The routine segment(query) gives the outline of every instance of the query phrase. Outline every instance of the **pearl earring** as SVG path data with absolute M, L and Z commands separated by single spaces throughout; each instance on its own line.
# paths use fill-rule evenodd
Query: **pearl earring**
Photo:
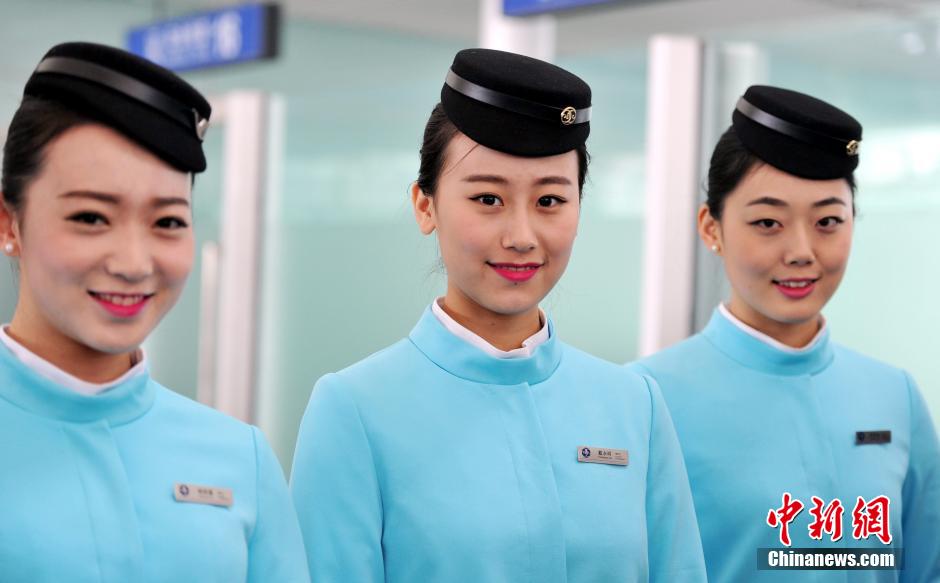
M 4 247 L 4 249 L 5 253 L 9 255 L 13 253 L 14 250 L 14 246 L 12 242 L 7 242 Z
M 716 245 L 712 245 L 711 248 L 712 251 L 716 253 L 718 252 L 718 246 Z

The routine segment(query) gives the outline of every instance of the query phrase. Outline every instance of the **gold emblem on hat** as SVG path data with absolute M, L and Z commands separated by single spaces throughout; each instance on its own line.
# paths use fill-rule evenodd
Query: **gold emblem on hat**
M 209 119 L 201 117 L 199 113 L 194 109 L 192 111 L 194 116 L 195 128 L 195 132 L 199 140 L 203 141 L 208 129 L 209 125 Z
M 846 151 L 847 155 L 852 156 L 857 156 L 859 151 L 860 146 L 860 142 L 857 140 L 851 140 L 846 146 Z
M 563 125 L 569 125 L 573 124 L 576 120 L 577 116 L 577 110 L 570 106 L 563 109 L 561 113 L 561 121 Z

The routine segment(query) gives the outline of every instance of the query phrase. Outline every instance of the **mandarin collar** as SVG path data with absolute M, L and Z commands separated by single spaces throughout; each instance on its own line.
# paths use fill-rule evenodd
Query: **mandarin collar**
M 156 390 L 148 372 L 136 375 L 97 395 L 89 396 L 83 395 L 60 385 L 39 374 L 15 357 L 5 345 L 0 345 L 0 397 L 25 410 L 40 416 L 73 423 L 85 423 L 105 421 L 112 425 L 126 424 L 147 412 L 153 404 Z
M 554 330 L 554 326 L 550 318 L 546 316 L 549 338 L 537 347 L 531 356 L 521 358 L 503 359 L 492 356 L 450 332 L 427 307 L 409 336 L 410 341 L 426 356 L 438 366 L 453 375 L 473 382 L 494 385 L 538 384 L 550 377 L 560 363 L 562 351 Z
M 789 376 L 815 374 L 826 368 L 833 360 L 834 354 L 829 335 L 829 327 L 825 326 L 809 349 L 798 351 L 787 351 L 774 347 L 742 329 L 716 309 L 702 334 L 715 345 L 718 350 L 745 366 L 770 374 Z

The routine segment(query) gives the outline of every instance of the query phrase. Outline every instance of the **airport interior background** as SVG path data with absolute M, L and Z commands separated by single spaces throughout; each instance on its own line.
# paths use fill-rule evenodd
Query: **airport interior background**
M 865 127 L 857 200 L 858 214 L 851 265 L 840 290 L 824 311 L 836 341 L 913 372 L 940 424 L 940 258 L 940 2 L 893 0 L 628 0 L 554 14 L 554 61 L 586 79 L 593 88 L 592 161 L 575 252 L 566 275 L 544 304 L 566 342 L 617 363 L 637 357 L 640 320 L 649 39 L 658 32 L 702 38 L 712 62 L 711 81 L 738 95 L 753 81 L 814 93 L 854 114 Z M 252 408 L 251 420 L 264 429 L 285 467 L 289 467 L 298 424 L 315 380 L 404 337 L 430 301 L 442 293 L 444 278 L 433 237 L 422 237 L 414 223 L 407 191 L 417 172 L 421 133 L 455 51 L 479 44 L 480 7 L 478 0 L 287 0 L 282 2 L 280 50 L 275 59 L 183 73 L 185 78 L 211 97 L 249 89 L 271 96 L 278 116 L 268 154 L 271 175 L 262 198 Z M 222 2 L 168 0 L 0 0 L 0 138 L 18 102 L 26 79 L 49 46 L 66 40 L 88 40 L 123 46 L 129 29 L 154 20 L 222 6 Z M 201 310 L 206 305 L 200 253 L 183 298 L 145 345 L 156 379 L 188 396 L 197 396 Z M 220 237 L 225 125 L 206 136 L 209 170 L 195 180 L 194 226 L 200 246 Z M 16 275 L 12 266 L 0 272 L 0 318 L 8 322 L 16 301 Z M 723 102 L 707 117 L 720 127 L 730 122 L 730 108 Z M 694 216 L 674 227 L 692 230 Z M 698 328 L 708 315 L 696 314 Z

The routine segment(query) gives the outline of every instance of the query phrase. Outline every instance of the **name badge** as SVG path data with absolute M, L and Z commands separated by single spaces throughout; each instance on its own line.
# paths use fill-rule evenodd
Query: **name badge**
M 603 448 L 584 446 L 578 446 L 578 462 L 589 463 L 595 463 L 624 466 L 628 465 L 628 451 L 619 449 Z
M 193 484 L 181 483 L 174 484 L 174 498 L 178 502 L 213 505 L 217 506 L 230 507 L 234 503 L 232 490 L 228 488 L 216 487 Z
M 881 430 L 879 431 L 857 431 L 855 444 L 859 445 L 884 444 L 891 443 L 891 430 Z

